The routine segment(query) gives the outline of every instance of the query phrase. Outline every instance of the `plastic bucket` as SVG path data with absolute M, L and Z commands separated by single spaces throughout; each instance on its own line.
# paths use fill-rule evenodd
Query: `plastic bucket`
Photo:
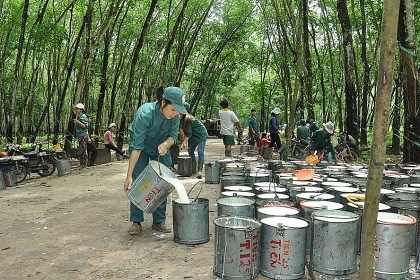
M 358 227 L 360 216 L 359 214 L 346 211 L 336 210 L 321 210 L 316 211 L 312 214 L 313 230 L 313 238 L 311 256 L 311 263 L 314 270 L 323 273 L 333 275 L 345 275 L 353 273 L 357 270 L 357 241 L 359 237 Z
M 417 249 L 419 245 L 418 243 L 420 239 L 419 238 L 420 231 L 418 230 L 420 227 L 419 216 L 420 218 L 420 201 L 401 201 L 391 200 L 387 202 L 387 205 L 391 207 L 390 213 L 391 212 L 401 214 L 410 215 L 416 218 L 417 220 L 417 226 L 412 228 L 414 232 L 411 234 L 411 238 L 410 249 L 411 255 L 417 255 Z
M 261 241 L 260 270 L 261 274 L 272 279 L 299 279 L 305 275 L 305 249 L 306 233 L 309 226 L 309 222 L 301 218 L 285 217 L 262 218 Z
M 213 271 L 215 275 L 223 279 L 253 279 L 258 276 L 260 268 L 260 230 L 262 225 L 260 221 L 251 218 L 239 217 L 221 217 L 214 220 L 215 230 L 215 239 L 214 264 Z
M 16 171 L 9 171 L 7 172 L 3 172 L 4 184 L 5 182 L 6 187 L 12 187 L 17 185 L 17 176 Z
M 141 210 L 148 213 L 153 213 L 174 189 L 174 182 L 176 185 L 179 181 L 173 172 L 163 164 L 156 161 L 150 161 L 149 163 L 143 171 L 134 181 L 131 188 L 127 192 L 127 196 L 132 203 Z
M 192 176 L 192 161 L 191 157 L 187 156 L 178 156 L 177 161 L 177 174 L 181 176 L 185 176 L 187 177 Z
M 220 176 L 221 164 L 218 162 L 214 162 L 212 163 L 206 163 L 204 168 L 205 170 L 205 183 L 208 184 L 219 184 L 220 182 Z
M 245 197 L 241 197 L 237 196 L 238 197 L 227 197 L 219 198 L 217 201 L 218 217 L 227 216 L 236 216 L 254 218 L 255 212 L 255 207 L 254 203 L 255 203 L 254 199 Z
M 378 212 L 375 250 L 375 274 L 377 278 L 385 279 L 396 278 L 404 278 L 408 276 L 410 263 L 410 252 L 411 238 L 407 238 L 413 232 L 412 228 L 416 226 L 416 220 L 414 216 L 383 212 Z
M 66 175 L 71 173 L 71 168 L 70 161 L 67 159 L 60 159 L 56 161 L 57 170 L 58 174 L 58 176 L 61 176 Z
M 278 216 L 285 217 L 298 217 L 299 215 L 299 210 L 296 208 L 291 206 L 283 205 L 278 205 L 274 206 L 266 206 L 257 208 L 257 212 L 256 217 L 258 220 L 262 220 L 263 218 L 276 217 L 280 217 Z
M 209 241 L 209 200 L 204 198 L 190 199 L 190 203 L 180 203 L 176 201 L 172 201 L 173 211 L 173 223 L 174 241 L 181 244 L 201 244 Z

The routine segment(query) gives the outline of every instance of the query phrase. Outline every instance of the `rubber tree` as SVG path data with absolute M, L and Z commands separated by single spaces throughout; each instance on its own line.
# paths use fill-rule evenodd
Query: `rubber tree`
M 377 217 L 384 166 L 386 150 L 386 137 L 388 132 L 389 112 L 391 97 L 393 77 L 393 66 L 395 58 L 395 53 L 398 21 L 398 17 L 400 6 L 399 1 L 391 0 L 384 0 L 384 5 L 380 38 L 380 56 L 379 67 L 377 77 L 377 93 L 375 103 L 373 134 L 373 138 L 371 148 L 370 159 L 364 208 L 362 218 L 361 248 L 360 265 L 360 279 L 375 279 L 374 266 L 375 268 L 374 258 Z

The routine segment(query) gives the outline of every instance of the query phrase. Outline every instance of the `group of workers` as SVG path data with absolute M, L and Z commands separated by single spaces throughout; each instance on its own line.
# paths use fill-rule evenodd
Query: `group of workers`
M 172 158 L 168 148 L 179 142 L 182 148 L 187 149 L 189 155 L 192 159 L 193 173 L 201 174 L 204 162 L 204 149 L 208 135 L 207 131 L 202 122 L 186 112 L 189 105 L 185 100 L 185 93 L 179 87 L 161 87 L 156 102 L 145 103 L 139 107 L 129 128 L 129 132 L 128 167 L 123 189 L 126 193 L 131 187 L 134 181 L 144 170 L 151 160 L 158 161 L 169 168 L 172 164 Z M 271 113 L 269 135 L 265 134 L 260 135 L 259 122 L 256 116 L 256 110 L 252 108 L 249 120 L 249 134 L 253 145 L 257 144 L 267 146 L 271 148 L 282 146 L 279 133 L 280 127 L 277 117 L 280 112 L 280 108 L 274 108 Z M 221 100 L 220 105 L 219 116 L 221 124 L 221 133 L 225 149 L 225 157 L 232 157 L 232 147 L 235 143 L 234 127 L 243 132 L 240 122 L 227 100 Z M 331 135 L 334 131 L 334 125 L 331 121 L 323 124 L 323 129 L 312 131 L 311 142 L 311 151 L 318 150 L 322 151 L 327 147 L 332 147 L 331 140 Z M 83 104 L 79 103 L 75 107 L 76 119 L 74 119 L 79 145 L 86 147 L 89 140 L 88 127 L 88 120 L 85 114 Z M 168 234 L 172 229 L 166 225 L 166 207 L 167 203 L 166 198 L 152 214 L 152 229 Z M 129 235 L 138 235 L 142 230 L 142 222 L 144 222 L 144 212 L 130 201 L 130 220 L 132 224 L 128 231 Z M 112 134 L 116 127 L 115 123 L 111 123 L 103 138 L 108 140 L 108 145 L 113 145 Z M 82 166 L 87 164 L 87 152 L 80 159 Z M 298 135 L 304 135 L 303 129 L 298 129 Z M 196 160 L 195 152 L 198 147 L 198 160 Z M 311 134 L 311 124 L 308 128 Z
M 334 133 L 334 124 L 330 121 L 323 123 L 322 129 L 319 129 L 315 120 L 314 116 L 309 116 L 307 120 L 301 119 L 296 130 L 296 140 L 310 140 L 310 153 L 317 155 L 319 160 L 323 160 L 325 157 L 329 162 L 333 162 L 333 157 L 337 162 L 336 153 L 331 138 Z M 280 127 L 278 116 L 281 110 L 277 107 L 271 111 L 271 115 L 269 123 L 269 135 L 266 133 L 260 133 L 260 122 L 257 117 L 255 109 L 251 109 L 251 113 L 248 119 L 248 124 L 250 140 L 249 144 L 253 146 L 257 144 L 261 153 L 264 148 L 272 148 L 279 150 L 281 146 L 280 133 L 279 135 Z
M 81 103 L 77 103 L 73 108 L 76 118 L 72 120 L 75 125 L 75 134 L 77 138 L 78 142 L 78 147 L 77 151 L 80 164 L 80 169 L 84 169 L 88 166 L 96 166 L 95 162 L 97 157 L 97 150 L 93 140 L 98 138 L 98 136 L 92 133 L 91 119 L 89 115 L 85 112 L 85 106 Z M 124 158 L 128 157 L 125 153 L 118 148 L 113 139 L 112 133 L 116 130 L 116 123 L 110 123 L 106 132 L 105 131 L 103 142 L 105 147 L 111 150 L 113 150 Z

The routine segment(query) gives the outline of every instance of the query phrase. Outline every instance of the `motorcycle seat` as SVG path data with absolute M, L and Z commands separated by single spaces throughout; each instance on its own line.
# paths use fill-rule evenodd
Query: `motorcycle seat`
M 8 156 L 6 157 L 4 157 L 0 158 L 0 164 L 8 163 L 12 161 L 12 157 Z
M 306 146 L 309 144 L 306 140 L 302 139 L 301 140 L 300 138 L 299 143 Z
M 38 153 L 35 151 L 32 151 L 24 153 L 24 156 L 28 158 L 34 158 L 38 157 Z

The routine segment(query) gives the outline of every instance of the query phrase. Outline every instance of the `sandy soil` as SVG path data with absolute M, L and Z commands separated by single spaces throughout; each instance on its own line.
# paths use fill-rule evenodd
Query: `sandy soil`
M 191 192 L 190 196 L 196 196 L 200 187 L 199 197 L 209 199 L 210 229 L 210 242 L 197 245 L 187 245 L 174 242 L 173 233 L 165 234 L 157 232 L 151 228 L 151 214 L 146 214 L 146 220 L 143 224 L 143 230 L 139 236 L 131 236 L 126 232 L 130 226 L 128 219 L 129 209 L 129 202 L 123 190 L 123 186 L 128 162 L 115 160 L 111 163 L 100 165 L 80 171 L 75 168 L 70 174 L 63 176 L 55 175 L 45 178 L 28 179 L 16 187 L 11 187 L 0 191 L 0 263 L 1 279 L 166 279 L 218 279 L 213 273 L 215 244 L 213 219 L 217 218 L 217 206 L 216 201 L 219 197 L 220 184 L 198 184 Z M 213 162 L 222 158 L 223 148 L 221 139 L 211 138 L 206 147 L 206 162 Z M 177 192 L 170 194 L 167 212 L 167 222 L 171 227 L 173 222 L 171 201 L 177 198 Z M 181 178 L 187 192 L 200 180 L 194 178 Z M 233 154 L 238 154 L 239 147 L 235 146 Z M 269 279 L 259 274 L 258 279 Z M 335 279 L 324 276 L 318 279 Z M 307 273 L 303 279 L 310 279 Z M 347 276 L 345 279 L 358 279 Z

